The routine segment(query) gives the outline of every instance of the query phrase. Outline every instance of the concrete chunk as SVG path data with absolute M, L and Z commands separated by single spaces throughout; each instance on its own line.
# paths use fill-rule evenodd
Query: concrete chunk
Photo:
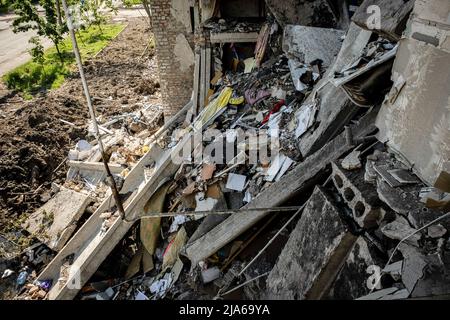
M 288 24 L 293 24 L 306 25 L 329 28 L 336 27 L 337 23 L 337 20 L 334 13 L 327 0 L 286 0 L 282 1 L 278 0 L 266 0 L 265 3 L 273 14 L 277 21 L 283 27 Z
M 330 66 L 338 53 L 342 45 L 341 38 L 345 33 L 341 30 L 311 27 L 296 25 L 287 25 L 284 30 L 283 43 L 283 50 L 289 55 L 296 58 L 301 62 L 308 64 L 317 59 L 322 60 L 325 67 Z
M 352 20 L 354 22 L 362 28 L 373 31 L 391 40 L 397 41 L 399 40 L 406 25 L 409 15 L 413 8 L 414 4 L 414 0 L 365 0 L 359 7 L 353 15 Z M 373 28 L 378 22 L 380 28 Z M 379 12 L 380 13 L 379 20 L 375 15 Z
M 370 293 L 370 290 L 367 285 L 367 282 L 370 275 L 367 271 L 369 266 L 378 265 L 382 265 L 382 261 L 378 257 L 374 248 L 370 246 L 364 238 L 358 237 L 344 264 L 330 289 L 326 298 L 334 300 L 342 300 L 355 299 L 366 295 Z
M 353 213 L 353 217 L 360 226 L 368 228 L 371 227 L 376 226 L 383 217 L 384 211 L 381 207 L 381 202 L 378 197 L 376 188 L 371 184 L 364 181 L 364 170 L 354 170 L 350 171 L 343 169 L 341 165 L 336 162 L 332 162 L 333 176 L 333 181 L 336 187 Z
M 330 286 L 340 268 L 344 262 L 355 241 L 356 237 L 349 233 L 341 221 L 338 210 L 320 187 L 317 187 L 308 202 L 301 217 L 279 257 L 277 262 L 267 278 L 268 299 L 319 299 Z
M 303 134 L 299 142 L 299 147 L 301 154 L 305 157 L 315 152 L 334 137 L 353 117 L 359 109 L 356 105 L 351 102 L 342 88 L 333 86 L 329 81 L 334 78 L 334 72 L 339 71 L 345 66 L 352 62 L 361 55 L 370 38 L 372 33 L 362 29 L 353 23 L 350 26 L 340 50 L 334 62 L 328 69 L 321 80 L 316 84 L 313 91 L 304 102 L 304 104 L 314 104 L 317 98 L 321 101 L 317 105 L 318 110 L 316 118 L 317 128 L 308 131 Z
M 41 241 L 48 245 L 48 247 L 58 252 L 69 239 L 76 227 L 77 222 L 84 212 L 89 203 L 93 200 L 89 196 L 69 189 L 62 189 L 51 199 L 28 218 L 23 225 L 26 230 L 35 236 Z

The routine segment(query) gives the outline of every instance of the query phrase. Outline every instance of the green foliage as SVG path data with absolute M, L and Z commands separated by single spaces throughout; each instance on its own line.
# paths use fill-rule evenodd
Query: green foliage
M 59 45 L 63 38 L 64 33 L 67 32 L 67 27 L 58 23 L 56 7 L 54 0 L 40 0 L 39 3 L 44 9 L 44 15 L 40 16 L 34 4 L 28 0 L 14 0 L 12 5 L 15 12 L 18 16 L 13 22 L 13 32 L 25 32 L 31 30 L 35 30 L 39 36 L 44 36 L 50 39 L 54 44 L 59 55 L 60 53 Z M 60 61 L 63 62 L 62 56 L 60 55 Z
M 142 4 L 142 0 L 123 0 L 123 3 L 125 7 L 130 7 L 135 5 L 139 5 Z
M 49 49 L 45 51 L 41 63 L 35 59 L 15 69 L 3 76 L 3 79 L 9 88 L 23 92 L 26 98 L 31 98 L 31 94 L 35 93 L 42 90 L 58 88 L 63 83 L 65 78 L 74 70 L 75 58 L 72 51 L 72 45 L 69 37 L 61 42 L 61 49 L 59 55 L 55 47 Z M 86 30 L 80 31 L 77 35 L 78 41 L 82 37 L 83 41 L 79 41 L 79 47 L 82 59 L 87 59 L 97 53 L 108 44 L 108 42 L 116 36 L 126 26 L 115 24 L 113 25 L 104 25 L 102 28 L 104 33 L 100 33 L 99 26 L 93 26 Z M 61 62 L 60 57 L 61 56 L 64 62 Z
M 83 19 L 85 24 L 89 27 L 92 25 L 95 25 L 101 28 L 101 25 L 106 23 L 108 18 L 104 10 L 107 9 L 113 13 L 117 13 L 118 9 L 114 5 L 112 0 L 84 0 L 82 6 L 80 7 Z
M 0 14 L 4 13 L 8 13 L 11 9 L 12 0 L 0 0 Z
M 39 39 L 40 38 L 35 36 L 30 39 L 29 42 L 34 45 L 29 51 L 30 55 L 31 55 L 34 62 L 41 64 L 44 62 L 44 48 Z

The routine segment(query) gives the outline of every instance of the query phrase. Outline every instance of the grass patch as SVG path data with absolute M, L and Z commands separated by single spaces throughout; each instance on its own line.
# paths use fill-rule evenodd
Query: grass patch
M 31 98 L 33 94 L 39 91 L 58 88 L 63 83 L 65 79 L 74 69 L 75 57 L 72 51 L 71 37 L 67 37 L 60 46 L 60 50 L 62 54 L 64 63 L 61 62 L 55 47 L 50 48 L 44 52 L 44 62 L 40 64 L 33 61 L 29 61 L 6 74 L 2 77 L 9 89 L 17 90 L 23 93 L 25 98 Z M 86 30 L 78 32 L 77 36 L 77 40 L 81 55 L 83 60 L 89 59 L 101 50 L 116 36 L 124 29 L 125 25 L 117 24 L 102 25 L 100 30 L 98 26 L 93 26 Z
M 135 5 L 140 5 L 142 4 L 142 0 L 124 0 L 123 3 L 126 7 L 129 7 Z

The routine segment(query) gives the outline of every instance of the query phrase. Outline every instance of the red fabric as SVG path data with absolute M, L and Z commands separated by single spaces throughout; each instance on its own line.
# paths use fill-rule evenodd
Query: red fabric
M 278 112 L 283 105 L 285 104 L 285 100 L 283 99 L 276 104 L 275 105 L 266 117 L 263 119 L 262 124 L 265 124 L 269 119 L 272 114 Z

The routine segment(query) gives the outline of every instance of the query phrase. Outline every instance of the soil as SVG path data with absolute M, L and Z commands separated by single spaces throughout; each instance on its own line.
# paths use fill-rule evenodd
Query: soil
M 59 89 L 41 93 L 30 101 L 24 101 L 19 94 L 13 93 L 0 94 L 0 230 L 3 234 L 10 231 L 18 231 L 14 226 L 22 215 L 32 212 L 47 201 L 52 182 L 63 183 L 67 169 L 62 163 L 66 160 L 69 149 L 81 138 L 86 137 L 89 118 L 86 102 L 77 70 L 74 67 L 74 72 Z M 132 111 L 142 107 L 142 101 L 152 104 L 160 104 L 159 82 L 153 47 L 150 43 L 151 33 L 148 22 L 140 18 L 134 18 L 127 21 L 128 25 L 108 46 L 93 58 L 83 64 L 96 113 L 100 118 Z M 75 126 L 64 123 L 60 119 L 73 123 Z

